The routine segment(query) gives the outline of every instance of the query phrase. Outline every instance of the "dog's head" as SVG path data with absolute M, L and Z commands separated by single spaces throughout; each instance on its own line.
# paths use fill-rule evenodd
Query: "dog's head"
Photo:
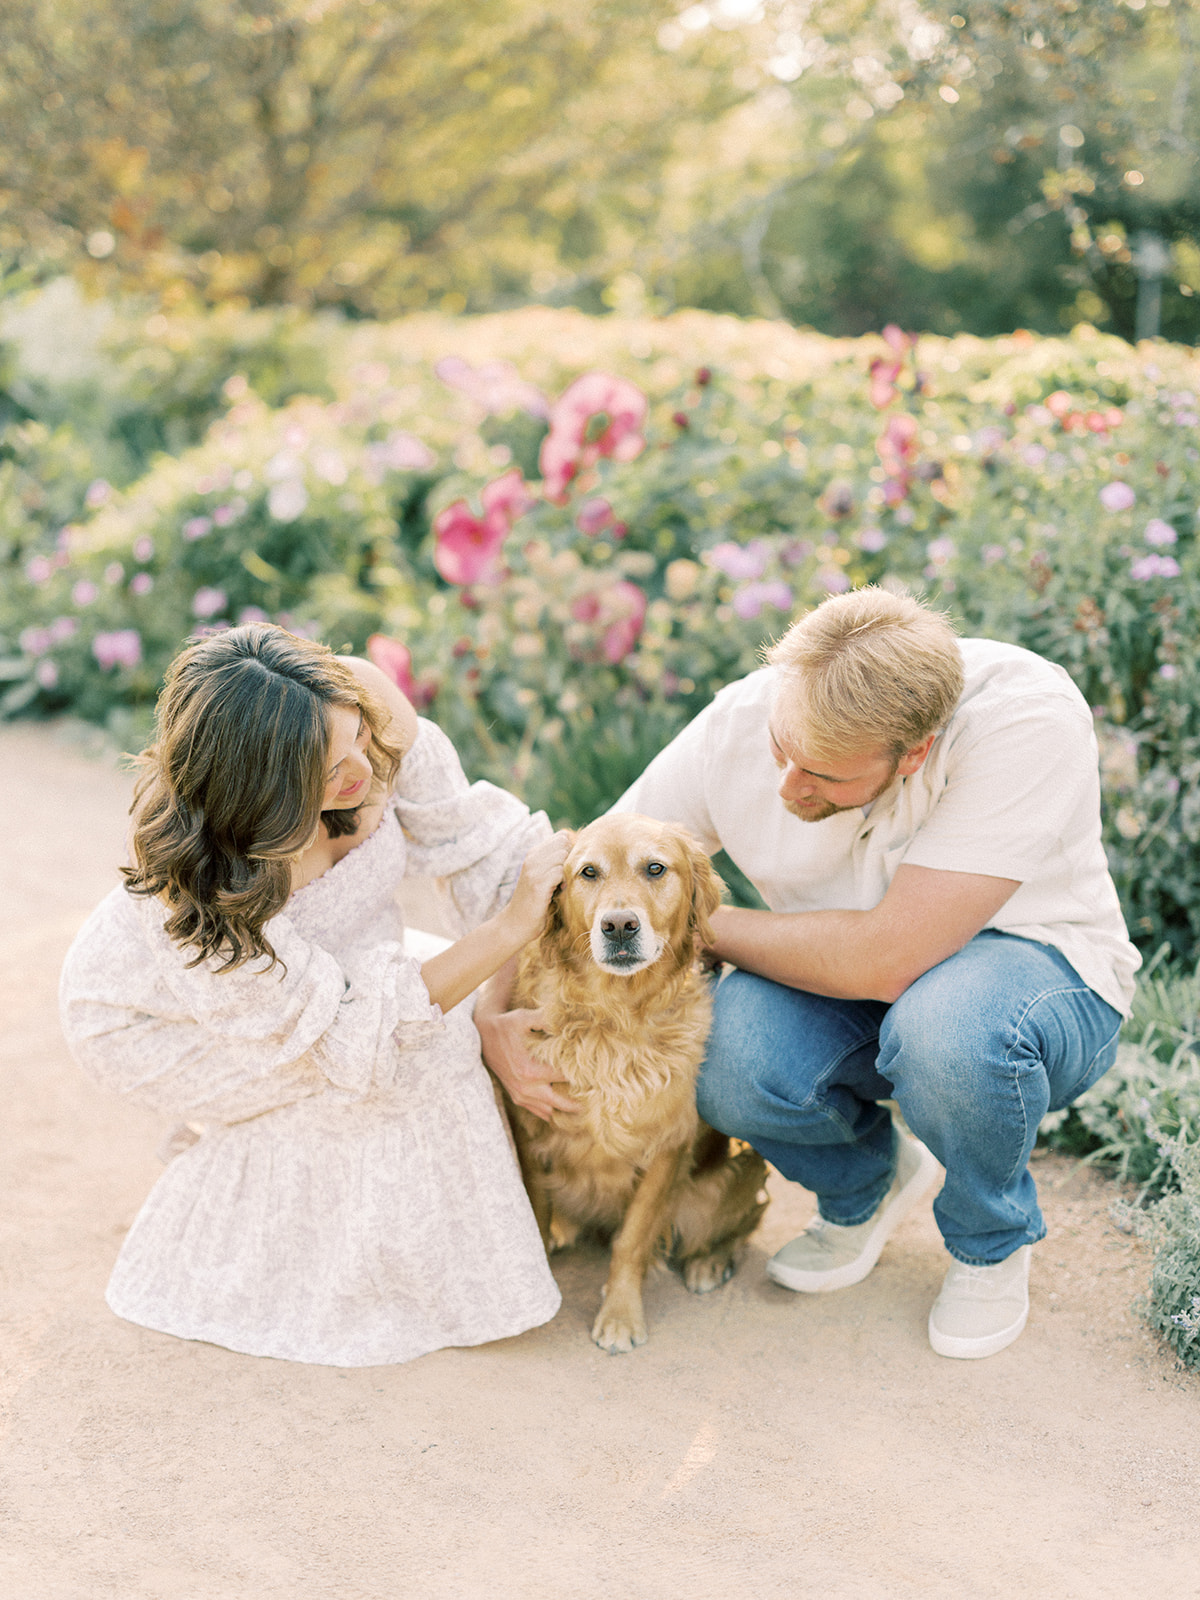
M 691 965 L 698 941 L 705 944 L 713 938 L 709 919 L 721 900 L 722 883 L 703 849 L 682 827 L 634 814 L 604 816 L 578 833 L 567 858 L 563 880 L 552 905 L 546 934 L 566 954 L 577 954 L 585 944 L 597 966 L 611 975 L 630 976 L 646 969 L 666 954 L 676 967 Z

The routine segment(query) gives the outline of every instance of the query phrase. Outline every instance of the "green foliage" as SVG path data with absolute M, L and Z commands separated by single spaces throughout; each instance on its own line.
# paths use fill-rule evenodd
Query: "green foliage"
M 76 425 L 71 398 L 92 391 L 38 379 L 61 424 L 15 419 L 6 428 L 0 487 L 10 509 L 0 629 L 7 712 L 73 710 L 95 719 L 148 712 L 165 664 L 189 630 L 264 614 L 361 651 L 375 631 L 406 641 L 419 687 L 473 768 L 521 790 L 563 820 L 579 823 L 614 799 L 660 746 L 723 684 L 758 665 L 760 648 L 800 609 L 853 582 L 888 581 L 924 587 L 971 631 L 1013 640 L 1064 664 L 1095 708 L 1106 803 L 1106 844 L 1134 938 L 1188 956 L 1200 935 L 1200 671 L 1190 644 L 1200 624 L 1196 370 L 1191 352 L 1163 345 L 1137 350 L 1084 329 L 1063 340 L 889 339 L 846 341 L 695 313 L 664 319 L 597 319 L 533 309 L 485 319 L 308 325 L 288 313 L 161 317 L 137 339 L 121 313 L 99 343 L 119 414 L 126 396 L 162 439 L 180 416 L 221 408 L 201 443 L 156 458 L 124 490 L 92 477 L 108 439 L 85 404 Z M 439 574 L 437 520 L 451 508 L 482 526 L 484 489 L 535 465 L 548 403 L 585 369 L 624 373 L 647 393 L 646 445 L 627 460 L 600 454 L 556 497 L 531 490 L 487 570 L 452 584 Z M 318 394 L 289 397 L 292 350 Z
M 1136 1304 L 1143 1317 L 1160 1335 L 1185 1366 L 1200 1367 L 1200 1142 L 1186 1143 L 1181 1139 L 1170 1142 L 1168 1154 L 1177 1188 L 1160 1199 L 1144 1213 L 1129 1213 L 1135 1229 L 1153 1245 L 1155 1253 L 1148 1293 Z

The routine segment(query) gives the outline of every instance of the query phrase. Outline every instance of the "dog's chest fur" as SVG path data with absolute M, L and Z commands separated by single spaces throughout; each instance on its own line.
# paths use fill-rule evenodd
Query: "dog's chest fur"
M 574 984 L 560 972 L 551 974 L 531 960 L 522 965 L 515 1003 L 545 1008 L 548 1036 L 535 1046 L 535 1055 L 552 1066 L 581 1111 L 557 1116 L 549 1123 L 519 1112 L 525 1146 L 548 1175 L 558 1209 L 582 1222 L 617 1220 L 641 1174 L 662 1148 L 690 1146 L 699 1127 L 694 1090 L 712 1008 L 706 984 L 691 970 L 676 974 L 664 987 L 658 979 L 654 992 L 637 980 L 587 972 Z

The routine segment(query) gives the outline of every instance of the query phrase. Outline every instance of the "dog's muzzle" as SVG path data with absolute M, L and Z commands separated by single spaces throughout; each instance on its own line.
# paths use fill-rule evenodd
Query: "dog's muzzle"
M 612 973 L 633 973 L 649 965 L 661 954 L 662 942 L 654 936 L 653 931 L 645 928 L 639 913 L 627 907 L 600 912 L 593 925 L 591 943 L 593 957 L 599 966 Z

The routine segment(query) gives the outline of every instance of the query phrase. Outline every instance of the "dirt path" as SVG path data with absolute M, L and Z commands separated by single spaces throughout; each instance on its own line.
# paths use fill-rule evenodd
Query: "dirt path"
M 629 1357 L 604 1357 L 586 1336 L 604 1269 L 597 1252 L 569 1252 L 557 1265 L 565 1306 L 549 1327 L 480 1350 L 440 1352 L 408 1366 L 345 1371 L 259 1360 L 150 1333 L 113 1318 L 101 1295 L 122 1235 L 157 1174 L 158 1123 L 91 1086 L 71 1064 L 55 1023 L 56 970 L 76 926 L 115 879 L 130 780 L 57 729 L 0 729 L 0 806 L 8 846 L 0 863 L 0 1104 L 0 1292 L 0 1592 L 17 1600 L 694 1600 L 740 1596 L 862 1600 L 1200 1596 L 1200 1379 L 1180 1373 L 1128 1311 L 1148 1272 L 1144 1250 L 1107 1222 L 1110 1186 L 1055 1156 L 1037 1162 L 1050 1236 L 1035 1252 L 1032 1322 L 1018 1344 L 988 1362 L 943 1361 L 928 1350 L 923 1324 L 945 1264 L 928 1204 L 903 1226 L 868 1282 L 835 1296 L 795 1297 L 765 1281 L 762 1260 L 805 1221 L 810 1197 L 782 1182 L 742 1271 L 723 1291 L 697 1300 L 666 1274 L 649 1286 L 650 1344 Z

